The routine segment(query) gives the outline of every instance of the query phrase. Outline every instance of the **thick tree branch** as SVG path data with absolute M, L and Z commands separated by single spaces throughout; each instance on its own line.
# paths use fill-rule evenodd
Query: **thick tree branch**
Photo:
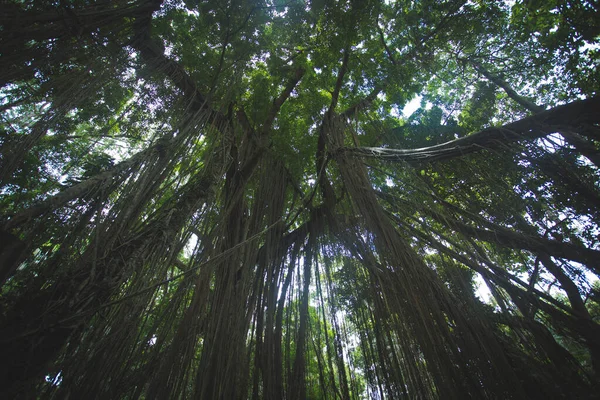
M 520 141 L 537 139 L 566 128 L 571 129 L 600 123 L 600 95 L 588 99 L 577 101 L 551 109 L 500 127 L 491 127 L 468 136 L 430 147 L 414 149 L 399 149 L 364 147 L 356 148 L 341 148 L 337 151 L 343 151 L 355 156 L 377 158 L 389 161 L 400 161 L 412 163 L 419 163 L 446 160 L 487 149 L 494 149 L 507 146 Z
M 510 274 L 507 271 L 487 260 L 480 259 L 487 267 L 485 267 L 477 261 L 478 255 L 469 254 L 463 254 L 462 251 L 453 249 L 454 245 L 450 246 L 446 243 L 451 243 L 449 238 L 440 235 L 442 240 L 437 240 L 429 234 L 427 234 L 409 224 L 405 224 L 400 218 L 392 214 L 387 214 L 395 221 L 411 232 L 414 236 L 433 248 L 449 256 L 475 271 L 479 273 L 485 278 L 504 289 L 515 288 L 513 289 L 525 292 L 527 297 L 530 301 L 539 302 L 543 299 L 549 303 L 570 314 L 574 314 L 571 308 L 559 302 L 547 294 L 529 286 L 519 278 Z M 530 289 L 528 292 L 525 288 Z
M 392 52 L 387 44 L 385 40 L 384 33 L 378 23 L 377 26 L 377 30 L 382 44 L 390 61 L 393 65 L 396 65 L 396 60 L 395 60 Z
M 329 113 L 331 114 L 333 113 L 338 102 L 339 97 L 343 83 L 344 78 L 348 68 L 349 58 L 350 52 L 348 47 L 344 51 L 342 65 L 338 73 L 335 87 L 332 93 L 332 97 L 331 104 L 329 108 Z
M 572 308 L 578 315 L 579 317 L 590 320 L 592 319 L 588 311 L 576 285 L 564 272 L 560 266 L 556 265 L 549 255 L 542 253 L 539 258 L 548 271 L 559 281 L 562 288 L 566 293 Z
M 150 30 L 149 19 L 144 19 L 137 20 L 135 25 L 136 33 L 134 38 L 131 43 L 132 47 L 139 51 L 142 59 L 150 69 L 158 73 L 165 74 L 189 101 L 188 109 L 191 113 L 200 112 L 205 112 L 208 116 L 208 121 L 220 131 L 229 124 L 228 119 L 221 113 L 211 108 L 209 104 L 209 100 L 199 91 L 196 83 L 189 75 L 181 65 L 164 55 L 164 49 L 150 37 Z
M 353 118 L 358 112 L 367 107 L 374 101 L 377 96 L 383 89 L 383 85 L 376 85 L 370 93 L 366 97 L 349 107 L 344 111 L 339 116 L 345 120 Z
M 499 77 L 493 74 L 476 61 L 472 60 L 467 61 L 480 73 L 487 79 L 496 85 L 504 90 L 508 96 L 520 105 L 531 112 L 536 113 L 543 112 L 545 109 L 542 107 L 537 105 L 531 101 L 520 95 L 505 81 Z
M 496 85 L 504 90 L 509 97 L 524 108 L 535 114 L 542 112 L 546 109 L 537 105 L 526 98 L 520 95 L 505 81 L 501 79 L 487 70 L 477 62 L 472 60 L 467 60 L 467 62 L 471 63 L 475 69 Z M 595 147 L 593 143 L 588 141 L 585 137 L 568 129 L 561 129 L 560 133 L 568 143 L 597 166 L 600 166 L 600 151 Z
M 274 100 L 264 125 L 263 127 L 264 131 L 269 130 L 272 126 L 273 123 L 283 104 L 289 97 L 295 87 L 304 75 L 305 71 L 302 67 L 295 70 L 293 77 L 290 78 L 281 94 Z
M 21 211 L 13 216 L 4 224 L 3 229 L 9 231 L 25 223 L 34 218 L 52 211 L 64 205 L 74 199 L 84 197 L 101 189 L 110 186 L 117 176 L 134 166 L 153 152 L 157 151 L 157 147 L 153 146 L 116 165 L 111 168 L 81 182 L 67 188 L 58 193 L 43 200 Z
M 572 260 L 586 265 L 597 274 L 600 274 L 600 251 L 591 249 L 571 243 L 552 240 L 537 236 L 528 235 L 488 222 L 485 224 L 494 229 L 486 229 L 470 226 L 447 215 L 440 214 L 429 207 L 423 207 L 415 206 L 419 211 L 433 218 L 440 223 L 460 233 L 471 237 L 477 239 L 507 247 L 517 249 L 527 250 L 539 255 L 547 254 L 558 258 L 562 258 Z M 380 198 L 384 199 L 392 204 L 403 201 L 384 193 L 376 192 Z M 411 207 L 415 207 L 414 203 L 410 203 Z

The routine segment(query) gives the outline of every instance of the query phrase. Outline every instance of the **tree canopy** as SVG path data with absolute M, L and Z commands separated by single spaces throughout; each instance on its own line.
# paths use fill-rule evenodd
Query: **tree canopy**
M 600 388 L 600 68 L 600 7 L 594 1 L 388 0 L 4 0 L 0 18 L 0 397 L 20 399 L 580 399 L 595 398 Z

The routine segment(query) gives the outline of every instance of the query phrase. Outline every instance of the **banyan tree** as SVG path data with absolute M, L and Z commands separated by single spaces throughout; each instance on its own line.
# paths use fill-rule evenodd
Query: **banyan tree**
M 600 8 L 596 1 L 329 0 L 3 0 L 0 11 L 0 399 L 593 399 L 600 392 L 600 137 Z

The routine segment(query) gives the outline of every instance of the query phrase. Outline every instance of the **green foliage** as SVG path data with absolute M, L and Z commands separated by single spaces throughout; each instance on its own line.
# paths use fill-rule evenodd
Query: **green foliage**
M 9 0 L 0 22 L 0 262 L 0 283 L 1 397 L 54 398 L 404 398 L 531 398 L 549 395 L 583 397 L 597 384 L 599 354 L 598 256 L 600 213 L 598 117 L 592 114 L 600 81 L 598 6 L 588 1 L 515 1 L 239 0 L 22 2 Z M 491 289 L 489 305 L 481 302 L 474 292 L 483 277 Z M 571 108 L 557 108 L 522 122 L 522 118 L 565 102 Z M 408 116 L 401 111 L 416 97 L 422 104 Z M 556 271 L 541 261 L 556 262 Z

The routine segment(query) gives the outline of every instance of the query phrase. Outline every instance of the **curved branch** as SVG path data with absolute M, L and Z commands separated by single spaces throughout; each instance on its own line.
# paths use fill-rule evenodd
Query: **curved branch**
M 488 221 L 485 222 L 489 229 L 486 229 L 470 226 L 447 215 L 443 215 L 427 207 L 416 207 L 419 211 L 433 218 L 440 223 L 464 235 L 488 242 L 515 249 L 527 250 L 535 253 L 541 255 L 547 254 L 555 257 L 567 259 L 584 264 L 596 273 L 600 275 L 600 251 L 588 248 L 571 243 L 548 239 L 542 237 L 525 234 L 506 228 Z M 393 204 L 400 200 L 380 192 L 376 192 L 378 196 Z M 415 206 L 412 202 L 410 206 Z
M 500 127 L 491 127 L 471 135 L 429 147 L 413 149 L 399 149 L 368 147 L 358 147 L 354 148 L 342 147 L 338 151 L 346 152 L 353 156 L 379 158 L 387 161 L 417 163 L 438 161 L 450 159 L 487 149 L 495 149 L 525 140 L 533 140 L 567 128 L 571 129 L 587 125 L 600 124 L 600 95 L 588 99 L 577 101 L 538 113 L 534 115 Z
M 334 110 L 337 105 L 343 82 L 345 76 L 348 68 L 350 51 L 348 46 L 344 51 L 341 68 L 338 73 L 335 87 L 332 93 L 332 98 L 331 103 L 329 109 L 329 114 L 333 114 Z
M 545 108 L 540 106 L 536 104 L 524 97 L 520 95 L 505 81 L 499 77 L 495 75 L 482 66 L 479 62 L 472 60 L 467 60 L 473 67 L 487 79 L 505 91 L 508 96 L 524 108 L 534 113 L 544 112 Z
M 509 98 L 534 114 L 543 112 L 545 109 L 517 93 L 508 83 L 487 70 L 477 62 L 472 60 L 466 60 L 471 63 L 477 71 L 483 75 L 490 81 L 505 91 Z M 577 133 L 567 129 L 563 129 L 559 132 L 565 139 L 570 144 L 578 151 L 597 166 L 600 166 L 600 152 L 593 143 L 589 142 L 587 138 Z
M 285 101 L 287 100 L 295 87 L 304 75 L 305 71 L 302 67 L 295 70 L 293 77 L 290 78 L 281 94 L 274 100 L 264 125 L 264 131 L 270 129 L 276 117 Z
M 188 111 L 195 112 L 205 112 L 209 116 L 208 121 L 218 129 L 228 126 L 229 122 L 225 115 L 211 108 L 207 97 L 200 92 L 196 83 L 180 64 L 164 55 L 164 49 L 150 37 L 150 18 L 140 18 L 135 25 L 135 36 L 130 45 L 139 52 L 142 59 L 146 64 L 150 68 L 154 71 L 166 75 L 176 87 L 182 91 L 184 95 L 190 102 L 188 106 Z

